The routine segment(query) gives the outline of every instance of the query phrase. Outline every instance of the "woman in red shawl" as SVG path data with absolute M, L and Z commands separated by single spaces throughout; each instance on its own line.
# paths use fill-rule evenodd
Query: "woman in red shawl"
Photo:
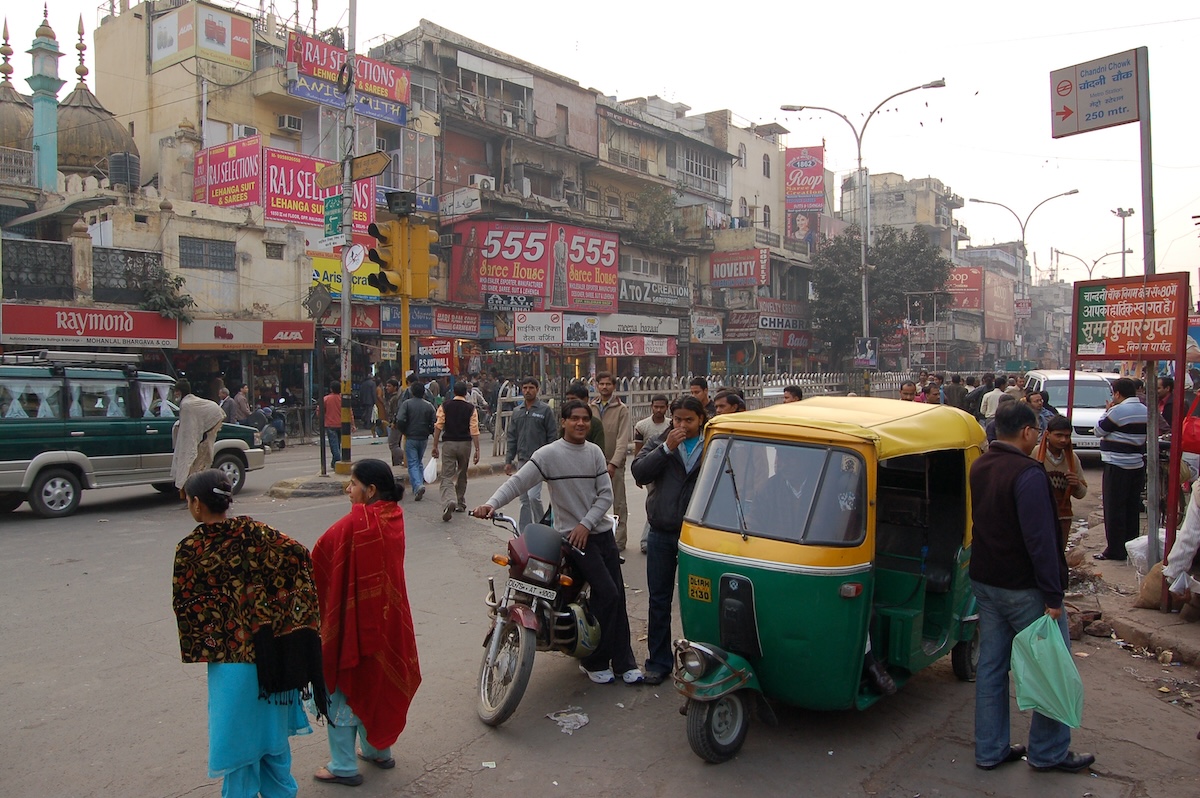
M 355 462 L 347 490 L 351 503 L 350 513 L 331 527 L 317 542 L 312 553 L 321 614 L 321 641 L 326 685 L 330 694 L 328 736 L 332 760 L 314 774 L 316 780 L 353 786 L 362 783 L 355 755 L 356 736 L 361 748 L 356 756 L 384 770 L 396 766 L 390 750 L 405 726 L 407 711 L 421 679 L 413 624 L 404 578 L 405 526 L 399 502 L 404 488 L 396 485 L 391 468 L 379 459 Z

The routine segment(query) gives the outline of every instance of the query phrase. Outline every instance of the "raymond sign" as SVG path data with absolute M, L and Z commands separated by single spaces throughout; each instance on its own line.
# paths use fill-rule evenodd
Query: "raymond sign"
M 296 63 L 299 72 L 334 84 L 338 82 L 339 72 L 347 60 L 347 51 L 301 33 L 289 32 L 287 48 L 287 61 Z M 355 59 L 355 92 L 381 97 L 394 102 L 407 105 L 410 99 L 410 76 L 407 70 L 356 54 Z
M 769 285 L 769 250 L 764 248 L 736 251 L 714 252 L 710 254 L 710 282 L 713 288 L 748 288 Z
M 317 186 L 316 175 L 321 168 L 331 162 L 301 154 L 267 148 L 263 151 L 265 212 L 266 220 L 294 224 L 301 227 L 324 228 L 324 198 L 342 191 L 341 185 L 328 189 L 322 189 Z M 354 182 L 353 227 L 355 233 L 366 234 L 368 225 L 374 220 L 375 208 L 374 188 L 371 179 Z
M 453 229 L 459 243 L 454 246 L 451 261 L 450 300 L 499 309 L 516 308 L 513 297 L 530 297 L 542 300 L 531 304 L 539 308 L 569 309 L 587 313 L 615 313 L 617 309 L 618 283 L 617 273 L 619 240 L 617 234 L 568 225 L 513 221 L 462 222 Z
M 262 142 L 260 136 L 254 136 L 203 150 L 197 153 L 194 165 L 194 201 L 221 207 L 232 208 L 262 204 Z
M 167 319 L 155 312 L 135 310 L 109 310 L 96 308 L 26 305 L 5 302 L 0 320 L 0 341 L 9 345 L 58 346 L 110 346 L 132 348 L 175 348 L 179 342 L 179 323 L 174 319 Z
M 1170 274 L 1080 282 L 1074 286 L 1073 349 L 1076 358 L 1095 360 L 1144 359 L 1173 359 L 1185 351 L 1190 295 L 1187 273 Z
M 984 285 L 983 269 L 979 267 L 959 267 L 950 269 L 950 274 L 946 284 L 946 289 L 951 295 L 954 309 L 977 310 L 982 309 L 982 300 Z

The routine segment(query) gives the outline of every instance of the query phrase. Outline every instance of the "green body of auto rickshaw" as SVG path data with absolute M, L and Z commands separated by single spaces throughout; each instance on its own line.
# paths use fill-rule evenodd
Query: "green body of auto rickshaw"
M 678 572 L 683 639 L 675 642 L 674 686 L 687 698 L 688 738 L 694 752 L 711 762 L 725 761 L 741 749 L 753 711 L 772 722 L 771 701 L 808 709 L 865 709 L 883 696 L 868 667 L 884 668 L 897 686 L 950 652 L 957 678 L 972 681 L 978 654 L 977 619 L 968 573 L 971 540 L 968 471 L 984 444 L 983 430 L 972 416 L 950 407 L 868 398 L 821 397 L 750 412 L 717 417 L 708 425 L 703 463 L 681 533 Z

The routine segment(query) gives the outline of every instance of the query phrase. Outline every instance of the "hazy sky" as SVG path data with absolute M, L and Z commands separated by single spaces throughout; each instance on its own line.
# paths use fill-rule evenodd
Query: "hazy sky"
M 459 2 L 427 5 L 423 15 L 449 29 L 623 99 L 654 94 L 689 105 L 694 113 L 728 107 L 748 122 L 779 121 L 792 131 L 787 143 L 799 147 L 826 141 L 826 165 L 840 178 L 855 167 L 855 139 L 846 123 L 828 114 L 780 112 L 780 104 L 815 104 L 839 109 L 859 125 L 867 111 L 896 91 L 944 76 L 948 87 L 916 92 L 897 99 L 871 123 L 864 138 L 864 165 L 873 173 L 898 172 L 909 178 L 934 175 L 960 195 L 1003 202 L 1023 217 L 1043 198 L 1077 187 L 1081 193 L 1047 202 L 1030 220 L 1026 239 L 1041 274 L 1050 268 L 1052 247 L 1091 260 L 1121 249 L 1121 223 L 1111 210 L 1132 207 L 1136 214 L 1128 220 L 1129 274 L 1141 272 L 1143 246 L 1138 124 L 1131 124 L 1056 140 L 1051 138 L 1050 71 L 1143 46 L 1150 48 L 1157 270 L 1190 272 L 1195 294 L 1200 243 L 1191 215 L 1200 215 L 1200 106 L 1196 98 L 1196 41 L 1200 40 L 1200 6 L 1178 0 L 1134 4 L 1096 0 L 1085 3 L 1030 2 L 942 5 L 864 1 L 803 5 L 765 0 L 748 5 L 654 3 L 613 0 L 601 6 L 555 2 Z M 421 17 L 382 0 L 359 1 L 359 53 L 383 39 L 412 29 Z M 50 19 L 65 53 L 60 73 L 73 79 L 75 27 L 82 12 L 88 43 L 99 18 L 96 0 L 50 0 Z M 1001 208 L 969 203 L 954 216 L 969 229 L 974 246 L 1018 239 L 1019 224 Z M 20 88 L 29 73 L 28 45 L 41 18 L 40 3 L 7 3 L 6 10 Z M 347 6 L 328 2 L 318 10 L 318 29 L 347 24 Z M 1062 276 L 1071 281 L 1087 277 L 1077 260 L 1062 257 Z M 1121 259 L 1116 255 L 1100 263 L 1096 275 L 1118 275 Z M 311 3 L 302 3 L 302 22 L 310 28 Z M 295 13 L 293 4 L 278 7 L 281 18 Z

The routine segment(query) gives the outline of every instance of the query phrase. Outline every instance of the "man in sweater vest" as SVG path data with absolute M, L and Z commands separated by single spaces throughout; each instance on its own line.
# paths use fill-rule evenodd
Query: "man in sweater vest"
M 464 380 L 458 380 L 453 387 L 454 397 L 437 408 L 437 412 L 433 435 L 432 456 L 438 459 L 440 451 L 443 455 L 440 462 L 442 518 L 447 523 L 456 511 L 461 512 L 466 511 L 465 496 L 468 474 L 468 461 L 473 443 L 474 453 L 473 464 L 478 464 L 480 457 L 480 445 L 477 409 L 467 398 L 469 384 Z
M 1038 441 L 1040 430 L 1032 408 L 1021 402 L 1002 403 L 995 413 L 996 440 L 972 466 L 970 474 L 973 532 L 969 571 L 978 605 L 980 646 L 976 680 L 975 755 L 976 766 L 987 771 L 1026 756 L 1034 770 L 1080 772 L 1094 763 L 1094 755 L 1070 752 L 1071 728 L 1034 711 L 1031 721 L 1028 746 L 1010 744 L 1009 675 L 1013 638 L 1045 613 L 1056 620 L 1068 649 L 1070 642 L 1063 600 L 1069 574 L 1059 539 L 1052 486 L 1042 465 L 1029 457 Z

